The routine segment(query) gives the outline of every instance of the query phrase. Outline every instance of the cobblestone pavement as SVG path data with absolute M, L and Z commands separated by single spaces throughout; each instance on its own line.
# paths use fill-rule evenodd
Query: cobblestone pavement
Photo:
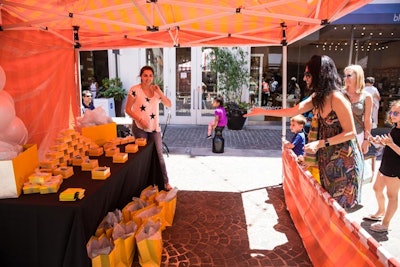
M 264 127 L 258 126 L 246 126 L 243 131 L 224 129 L 223 134 L 225 141 L 225 147 L 233 149 L 254 149 L 281 150 L 281 141 L 282 131 L 280 126 L 269 126 L 267 131 Z M 196 148 L 211 148 L 211 141 L 206 139 L 207 133 L 207 125 L 169 125 L 166 130 L 164 137 L 164 142 L 169 146 L 183 148 L 181 147 Z M 291 133 L 287 133 L 288 139 Z
M 281 183 L 282 179 L 281 144 L 282 131 L 280 125 L 247 125 L 241 132 L 225 129 L 223 133 L 225 140 L 225 151 L 221 154 L 212 153 L 212 140 L 206 140 L 207 125 L 168 125 L 163 140 L 170 150 L 169 156 L 164 155 L 171 184 L 179 189 L 175 218 L 172 226 L 163 231 L 163 245 L 162 266 L 312 266 L 301 240 L 286 209 Z M 362 217 L 374 207 L 374 197 L 371 183 L 363 186 L 363 203 L 350 214 L 357 221 L 394 256 L 399 260 L 400 231 L 391 231 L 387 234 L 375 234 L 368 231 L 369 222 L 362 221 Z M 398 213 L 393 220 L 393 225 L 399 225 L 400 219 Z M 139 266 L 137 258 L 132 266 Z M 291 133 L 287 133 L 287 140 L 291 139 Z M 381 163 L 378 159 L 377 166 Z

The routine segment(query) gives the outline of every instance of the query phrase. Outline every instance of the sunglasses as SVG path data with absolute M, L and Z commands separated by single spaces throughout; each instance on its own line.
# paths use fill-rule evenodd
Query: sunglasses
M 391 116 L 397 117 L 399 114 L 399 112 L 398 111 L 394 111 L 394 112 L 391 111 L 388 113 L 390 117 Z
M 92 95 L 85 95 L 85 97 L 92 97 Z
M 310 78 L 311 77 L 311 73 L 309 72 L 304 72 L 304 74 L 303 74 L 305 77 Z
M 346 74 L 348 75 L 344 75 L 344 78 L 350 78 L 354 75 L 350 74 Z

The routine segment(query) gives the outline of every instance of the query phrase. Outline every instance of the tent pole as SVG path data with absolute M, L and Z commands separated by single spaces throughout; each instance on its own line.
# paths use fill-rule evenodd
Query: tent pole
M 282 62 L 282 107 L 284 110 L 287 106 L 287 60 L 287 45 L 283 45 L 282 48 L 282 55 L 283 53 Z M 282 139 L 286 138 L 286 117 L 282 117 Z
M 285 23 L 281 23 L 282 31 L 282 43 L 281 41 L 282 47 L 282 98 L 282 108 L 285 109 L 287 105 L 287 48 L 286 33 L 286 29 L 287 27 Z M 286 117 L 282 117 L 282 140 L 286 138 Z

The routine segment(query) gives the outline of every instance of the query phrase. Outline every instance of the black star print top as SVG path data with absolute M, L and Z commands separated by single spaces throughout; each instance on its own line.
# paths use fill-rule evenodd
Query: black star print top
M 132 109 L 134 113 L 139 115 L 142 120 L 148 121 L 150 125 L 148 129 L 143 129 L 140 124 L 136 123 L 137 127 L 147 132 L 160 132 L 161 130 L 159 123 L 159 104 L 162 98 L 155 92 L 153 97 L 150 98 L 145 95 L 141 88 L 140 83 L 130 88 L 129 92 L 128 97 L 133 97 L 135 100 Z

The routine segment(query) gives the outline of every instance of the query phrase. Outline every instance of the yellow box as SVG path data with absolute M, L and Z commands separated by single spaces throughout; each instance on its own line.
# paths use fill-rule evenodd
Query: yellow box
M 135 137 L 131 136 L 126 136 L 126 138 L 125 136 L 121 142 L 121 144 L 124 144 L 131 143 L 135 142 Z
M 92 159 L 94 160 L 89 160 L 82 162 L 81 169 L 83 171 L 90 171 L 95 168 L 99 166 L 98 164 L 98 160 L 96 159 Z
M 24 151 L 15 158 L 11 160 L 0 161 L 0 189 L 0 198 L 16 198 L 20 196 L 24 182 L 26 182 L 30 174 L 32 174 L 39 165 L 39 161 L 37 149 L 37 144 L 28 144 L 24 146 Z
M 48 159 L 46 160 L 40 161 L 39 163 L 39 167 L 42 168 L 53 168 L 57 167 L 58 161 L 54 159 Z
M 54 170 L 53 173 L 55 175 L 60 175 L 64 178 L 62 179 L 66 179 L 70 177 L 74 174 L 73 169 L 74 168 L 70 166 L 68 167 L 60 167 Z
M 135 142 L 138 146 L 145 146 L 147 143 L 147 139 L 145 138 L 137 138 L 136 137 Z
M 29 182 L 25 182 L 22 189 L 24 194 L 28 194 L 39 193 L 40 191 L 40 185 L 31 183 Z
M 113 163 L 124 163 L 128 161 L 128 153 L 115 153 L 113 156 Z
M 100 146 L 101 146 L 108 141 L 115 139 L 117 136 L 117 129 L 116 124 L 117 123 L 114 122 L 106 124 L 88 127 L 84 127 L 80 130 L 82 131 L 82 135 L 87 137 L 91 139 L 93 141 Z
M 127 144 L 125 147 L 125 152 L 130 153 L 136 153 L 138 150 L 138 145 L 136 144 Z
M 60 143 L 56 144 L 50 147 L 51 150 L 56 151 L 63 151 L 67 149 L 68 147 L 69 146 L 65 143 Z
M 36 172 L 32 174 L 28 177 L 29 182 L 32 183 L 38 184 L 42 184 L 48 180 L 52 175 L 52 173 L 44 172 Z
M 105 149 L 105 156 L 107 157 L 111 157 L 115 154 L 120 153 L 120 149 L 117 147 L 112 147 L 108 149 Z
M 104 180 L 108 178 L 111 175 L 110 168 L 105 166 L 103 167 L 99 167 L 95 168 L 91 171 L 92 177 L 92 179 L 97 180 Z
M 104 151 L 102 147 L 92 147 L 94 148 L 90 148 L 89 151 L 89 156 L 99 156 L 103 155 Z
M 50 179 L 40 186 L 40 194 L 56 193 L 58 191 L 63 180 L 62 176 L 60 175 L 56 175 L 58 176 L 54 176 Z
M 113 140 L 114 141 L 109 141 L 103 144 L 103 149 L 106 150 L 117 147 L 118 144 Z
M 81 166 L 83 162 L 87 161 L 89 158 L 89 157 L 82 155 L 77 155 L 72 158 L 72 165 L 75 166 Z

